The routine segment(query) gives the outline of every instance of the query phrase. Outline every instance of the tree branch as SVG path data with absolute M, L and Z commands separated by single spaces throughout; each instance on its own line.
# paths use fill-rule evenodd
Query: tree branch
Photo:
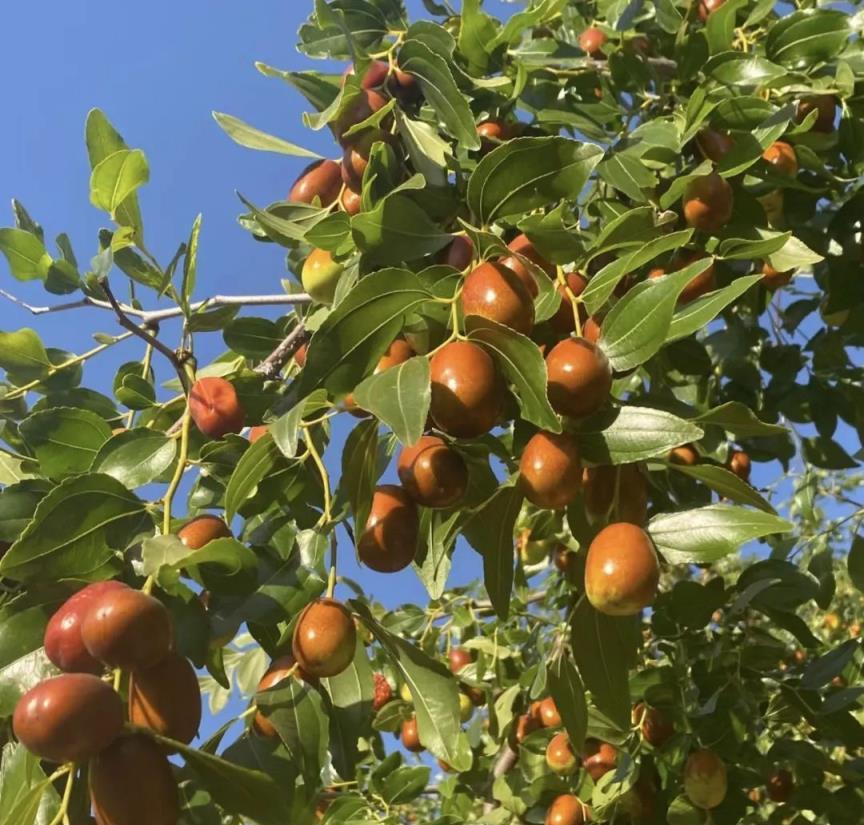
M 304 322 L 300 321 L 277 347 L 260 364 L 256 366 L 254 371 L 263 375 L 269 379 L 275 379 L 279 377 L 282 369 L 298 350 L 307 340 L 307 335 Z

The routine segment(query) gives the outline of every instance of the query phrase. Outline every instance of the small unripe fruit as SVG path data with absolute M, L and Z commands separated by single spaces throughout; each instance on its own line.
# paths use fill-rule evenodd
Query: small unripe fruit
M 632 715 L 633 723 L 639 725 L 642 738 L 656 748 L 662 747 L 675 733 L 674 725 L 661 710 L 639 703 L 634 707 Z
M 306 292 L 317 302 L 328 305 L 333 303 L 338 282 L 344 270 L 344 266 L 340 263 L 336 262 L 329 251 L 316 248 L 310 254 L 305 261 L 301 273 L 301 282 Z
M 604 465 L 585 469 L 582 478 L 586 514 L 593 519 L 608 518 L 618 521 L 624 521 L 639 525 L 643 525 L 647 517 L 648 498 L 647 483 L 637 464 L 627 464 L 618 466 Z M 617 505 L 615 501 L 616 485 L 618 492 Z
M 413 703 L 413 696 L 409 687 L 408 684 L 403 682 L 399 689 L 399 694 L 401 699 L 405 702 L 411 704 Z
M 124 722 L 122 701 L 111 686 L 92 674 L 71 673 L 44 680 L 29 690 L 19 700 L 13 713 L 13 730 L 20 742 L 32 753 L 42 759 L 59 763 L 86 761 L 108 746 L 121 733 Z
M 374 680 L 372 706 L 373 711 L 378 712 L 393 699 L 393 692 L 389 683 L 384 674 L 376 672 L 372 675 Z
M 472 262 L 474 251 L 474 246 L 472 240 L 466 236 L 458 235 L 438 254 L 437 261 L 438 263 L 451 266 L 461 271 L 467 268 Z
M 794 148 L 788 143 L 781 141 L 774 141 L 763 153 L 762 157 L 777 173 L 788 177 L 793 178 L 797 175 L 798 169 L 798 162 Z
M 549 697 L 541 701 L 539 707 L 539 717 L 542 725 L 546 728 L 556 728 L 562 726 L 562 720 L 556 704 L 553 698 Z
M 727 224 L 732 217 L 733 199 L 732 189 L 728 182 L 715 172 L 695 178 L 687 186 L 682 201 L 685 220 L 692 227 L 708 232 L 715 233 Z
M 612 383 L 612 371 L 608 360 L 600 348 L 582 339 L 568 338 L 558 343 L 549 353 L 546 358 L 548 378 L 548 397 L 553 408 L 560 414 L 575 417 L 584 417 L 596 412 L 607 402 Z
M 526 498 L 538 508 L 559 509 L 565 507 L 577 497 L 581 488 L 582 473 L 578 440 L 574 436 L 566 432 L 558 434 L 540 431 L 531 438 L 524 448 L 519 465 L 519 484 Z
M 74 594 L 62 604 L 52 616 L 47 625 L 44 636 L 44 647 L 47 658 L 62 671 L 84 673 L 101 674 L 105 666 L 88 652 L 81 637 L 81 623 L 100 594 L 114 590 L 126 589 L 127 585 L 117 581 L 104 581 L 88 585 Z
M 771 776 L 766 784 L 768 797 L 774 802 L 783 803 L 787 802 L 791 797 L 795 787 L 794 779 L 791 773 L 785 769 L 780 769 Z
M 261 692 L 269 689 L 279 684 L 291 675 L 295 678 L 301 679 L 309 684 L 317 684 L 317 680 L 305 672 L 299 666 L 295 667 L 295 658 L 289 654 L 273 660 L 258 684 L 256 692 Z M 255 715 L 253 721 L 253 728 L 256 733 L 267 738 L 274 738 L 278 736 L 277 730 L 267 716 L 259 710 Z
M 457 674 L 466 667 L 473 662 L 473 656 L 470 650 L 460 647 L 452 647 L 448 654 L 449 666 L 452 673 Z
M 618 754 L 617 749 L 611 744 L 590 737 L 585 742 L 582 758 L 582 764 L 584 769 L 596 783 L 607 772 L 616 769 Z
M 154 666 L 136 671 L 130 676 L 128 702 L 129 721 L 136 725 L 148 728 L 164 736 L 188 744 L 197 734 L 201 718 L 201 694 L 195 670 L 187 659 L 176 653 L 171 653 Z
M 571 794 L 562 794 L 555 798 L 549 808 L 545 820 L 545 825 L 583 825 L 591 820 L 590 811 L 579 798 Z
M 322 598 L 306 606 L 298 619 L 293 635 L 292 650 L 295 659 L 305 672 L 316 678 L 327 678 L 337 675 L 346 669 L 354 659 L 356 643 L 356 628 L 350 613 L 341 603 L 330 598 Z
M 420 741 L 419 732 L 416 716 L 412 716 L 410 719 L 403 721 L 401 728 L 401 741 L 404 748 L 411 752 L 417 753 L 421 752 L 424 748 Z
M 540 564 L 546 560 L 549 554 L 549 548 L 550 542 L 547 540 L 537 540 L 530 537 L 530 531 L 524 531 L 517 537 L 516 548 L 523 567 L 529 567 Z
M 811 130 L 823 133 L 830 133 L 835 130 L 836 101 L 833 95 L 815 95 L 803 99 L 797 104 L 796 122 L 802 122 L 811 111 L 817 110 L 817 117 Z
M 245 414 L 233 385 L 222 377 L 206 377 L 197 380 L 191 388 L 188 400 L 190 416 L 198 429 L 206 436 L 218 439 L 229 433 L 238 433 L 243 429 Z
M 727 788 L 727 772 L 725 764 L 713 751 L 706 749 L 700 749 L 691 753 L 686 762 L 684 772 L 684 786 L 686 795 L 694 806 L 703 809 L 710 809 L 719 806 L 726 796 Z
M 569 736 L 565 733 L 558 733 L 550 741 L 546 750 L 546 761 L 549 768 L 556 773 L 563 776 L 573 775 L 577 767 L 577 758 L 570 745 Z
M 336 201 L 342 185 L 340 165 L 332 160 L 320 160 L 312 163 L 305 168 L 294 184 L 288 196 L 288 200 L 292 202 L 312 204 L 315 198 L 319 198 L 322 207 L 327 207 Z
M 699 455 L 695 448 L 692 444 L 686 444 L 673 448 L 668 455 L 668 459 L 670 463 L 688 466 L 693 466 L 699 463 Z
M 417 443 L 402 450 L 397 465 L 399 478 L 406 492 L 420 505 L 432 508 L 445 508 L 452 507 L 464 496 L 468 483 L 468 469 L 462 456 L 452 448 L 440 437 L 427 435 L 420 438 Z
M 608 41 L 607 35 L 599 28 L 592 26 L 583 31 L 578 38 L 579 47 L 587 54 L 596 59 L 600 59 L 604 56 L 602 50 Z
M 416 504 L 401 487 L 394 485 L 380 485 L 375 491 L 366 524 L 357 544 L 358 554 L 363 564 L 378 572 L 385 573 L 397 572 L 408 566 L 415 557 L 419 533 L 419 517 Z
M 168 654 L 172 645 L 172 621 L 167 609 L 159 600 L 140 591 L 127 588 L 104 593 L 94 601 L 91 609 L 83 620 L 81 628 L 82 641 L 92 656 L 110 666 L 130 670 L 144 669 L 153 666 Z
M 474 711 L 474 706 L 469 696 L 460 691 L 459 696 L 460 720 L 464 723 L 470 720 Z
M 465 315 L 478 315 L 489 319 L 527 335 L 532 331 L 534 322 L 534 307 L 531 295 L 524 283 L 512 270 L 500 263 L 484 262 L 479 265 L 465 278 L 461 295 L 463 311 Z
M 734 142 L 729 135 L 711 128 L 707 128 L 699 132 L 696 138 L 696 142 L 700 151 L 705 158 L 709 159 L 715 163 L 719 163 L 733 148 Z
M 178 532 L 178 536 L 184 545 L 193 550 L 199 550 L 211 541 L 220 538 L 228 538 L 232 536 L 231 530 L 222 518 L 211 514 L 203 514 L 185 523 Z
M 751 471 L 751 460 L 749 456 L 746 452 L 739 450 L 733 450 L 728 457 L 728 469 L 744 481 L 749 482 Z

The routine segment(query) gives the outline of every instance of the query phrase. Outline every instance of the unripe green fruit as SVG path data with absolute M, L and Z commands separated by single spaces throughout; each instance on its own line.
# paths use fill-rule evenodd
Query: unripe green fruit
M 473 715 L 474 709 L 473 703 L 470 698 L 464 693 L 460 692 L 459 696 L 460 718 L 463 723 L 469 721 Z
M 706 749 L 693 751 L 688 758 L 685 766 L 684 783 L 685 792 L 690 800 L 697 808 L 710 809 L 720 805 L 726 796 L 727 788 L 727 772 L 725 764 L 713 751 Z
M 344 270 L 344 266 L 333 260 L 332 255 L 328 251 L 321 249 L 314 249 L 304 263 L 301 274 L 301 280 L 304 288 L 315 301 L 325 304 L 329 304 L 333 302 L 338 281 Z

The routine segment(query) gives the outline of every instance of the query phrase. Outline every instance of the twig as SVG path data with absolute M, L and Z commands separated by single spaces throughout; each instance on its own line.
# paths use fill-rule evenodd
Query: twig
M 255 368 L 255 372 L 262 374 L 269 379 L 277 379 L 282 369 L 307 339 L 307 335 L 304 323 L 300 321 L 278 346 Z
M 311 303 L 311 297 L 304 293 L 291 294 L 239 295 L 236 296 L 218 295 L 190 304 L 190 312 L 227 306 L 299 305 Z M 5 290 L 0 289 L 0 295 L 34 315 L 48 314 L 83 308 L 114 309 L 109 301 L 102 301 L 88 296 L 77 301 L 47 306 L 36 306 L 28 304 Z M 143 310 L 124 304 L 118 305 L 126 315 L 140 319 L 144 323 L 150 323 L 181 316 L 183 312 L 180 307 L 173 307 L 161 310 Z

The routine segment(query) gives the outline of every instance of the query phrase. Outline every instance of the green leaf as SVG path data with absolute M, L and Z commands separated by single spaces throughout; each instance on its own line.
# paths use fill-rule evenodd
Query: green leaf
M 264 318 L 244 316 L 233 320 L 227 324 L 223 330 L 223 338 L 227 346 L 235 352 L 247 358 L 256 359 L 262 359 L 272 353 L 285 337 L 279 326 L 274 321 Z
M 752 540 L 773 534 L 789 532 L 794 528 L 791 523 L 775 515 L 721 504 L 717 504 L 682 512 L 661 514 L 652 518 L 648 526 L 648 531 L 660 551 L 668 562 L 678 564 L 711 562 L 738 550 L 742 545 Z
M 20 281 L 37 280 L 44 280 L 48 273 L 52 260 L 43 243 L 38 236 L 22 229 L 14 228 L 1 228 L 0 233 L 0 250 L 7 259 L 12 276 Z
M 598 146 L 556 136 L 517 138 L 497 147 L 482 159 L 470 177 L 468 185 L 468 205 L 479 221 L 487 226 L 495 220 L 527 212 L 563 199 L 576 200 L 593 170 L 603 157 L 603 150 Z
M 678 297 L 687 284 L 711 265 L 711 258 L 703 258 L 680 270 L 658 279 L 650 279 L 635 286 L 613 307 L 604 321 L 599 344 L 607 356 L 614 370 L 623 371 L 644 363 L 661 348 L 667 337 Z
M 116 434 L 103 444 L 92 464 L 91 471 L 102 473 L 115 479 L 128 489 L 134 489 L 155 481 L 174 464 L 178 441 L 158 431 L 141 428 L 137 428 Z
M 621 153 L 609 155 L 597 168 L 598 173 L 602 179 L 626 195 L 635 202 L 643 202 L 647 200 L 646 191 L 652 189 L 657 183 L 657 178 L 644 164 L 640 159 Z
M 138 532 L 147 527 L 149 521 L 144 503 L 113 478 L 102 474 L 93 474 L 67 479 L 45 496 L 39 504 L 31 522 L 0 562 L 0 575 L 23 582 L 54 581 L 65 578 L 102 579 L 110 569 L 114 553 L 123 551 Z
M 426 589 L 431 599 L 438 599 L 442 597 L 451 568 L 451 556 L 461 526 L 462 512 L 448 513 L 424 508 L 421 512 L 421 540 L 413 564 L 415 571 Z M 2 510 L 2 501 L 0 501 L 0 510 Z
M 588 712 L 584 684 L 575 666 L 568 656 L 561 654 L 547 669 L 547 680 L 551 697 L 553 698 L 560 714 L 575 753 L 581 752 L 586 735 L 588 723 Z
M 319 154 L 259 130 L 236 117 L 215 111 L 212 114 L 217 123 L 230 138 L 238 144 L 247 148 L 293 156 L 316 158 L 322 158 Z
M 729 286 L 716 290 L 688 303 L 674 315 L 667 336 L 667 341 L 673 341 L 687 336 L 706 328 L 708 324 L 716 318 L 719 313 L 756 284 L 762 280 L 762 273 L 753 275 L 736 278 Z
M 864 537 L 857 535 L 853 538 L 847 559 L 847 564 L 849 576 L 852 583 L 859 591 L 864 592 Z
M 91 411 L 78 408 L 54 407 L 31 415 L 21 423 L 20 429 L 22 437 L 35 454 L 42 471 L 46 476 L 57 479 L 86 472 L 91 466 L 102 445 L 111 437 L 111 429 L 102 417 Z
M 395 114 L 398 131 L 414 168 L 433 186 L 446 186 L 448 166 L 452 159 L 452 150 L 449 143 L 443 139 L 432 125 L 422 121 L 409 118 L 402 111 L 397 109 Z
M 259 484 L 279 466 L 285 461 L 274 441 L 272 435 L 268 432 L 249 446 L 236 466 L 226 486 L 224 501 L 226 520 L 230 523 L 243 503 L 254 494 Z
M 843 50 L 852 32 L 850 24 L 851 19 L 847 11 L 827 9 L 807 9 L 784 16 L 769 27 L 765 43 L 766 56 L 772 61 L 794 68 L 803 68 L 832 59 Z
M 27 480 L 8 484 L 0 493 L 0 541 L 11 543 L 15 541 L 31 519 L 39 502 L 53 487 L 48 481 L 40 480 Z
M 674 447 L 701 439 L 704 434 L 699 427 L 666 411 L 647 407 L 626 406 L 601 413 L 583 422 L 577 431 L 584 458 L 597 465 L 619 465 L 664 455 Z
M 383 269 L 364 277 L 331 313 L 312 337 L 308 348 L 306 365 L 301 374 L 297 391 L 298 397 L 304 397 L 320 387 L 326 387 L 331 393 L 338 395 L 352 391 L 359 379 L 371 373 L 381 356 L 402 329 L 406 315 L 419 309 L 434 297 L 422 285 L 416 275 L 406 270 Z
M 515 524 L 524 499 L 517 484 L 509 483 L 501 486 L 493 496 L 470 514 L 463 528 L 464 536 L 484 560 L 484 583 L 493 607 L 500 618 L 505 621 L 509 615 L 510 602 L 513 584 L 515 559 L 513 533 Z
M 765 84 L 783 77 L 786 73 L 785 69 L 761 57 L 733 51 L 727 51 L 714 56 L 704 66 L 704 73 L 718 82 L 730 86 L 749 87 L 755 87 Z
M 753 239 L 749 238 L 723 238 L 715 251 L 716 258 L 735 260 L 752 260 L 766 257 L 782 248 L 791 236 L 791 232 L 782 233 L 758 229 L 756 231 L 759 237 Z
M 59 798 L 50 781 L 41 767 L 38 757 L 32 755 L 22 744 L 9 742 L 5 745 L 0 753 L 0 820 L 6 825 L 35 825 L 40 822 L 48 821 L 46 815 L 51 818 L 59 807 Z M 39 818 L 40 810 L 43 815 Z
M 480 142 L 476 132 L 473 115 L 466 99 L 457 86 L 448 63 L 444 58 L 432 51 L 427 44 L 416 39 L 408 39 L 401 47 L 398 54 L 398 64 L 402 70 L 414 76 L 422 89 L 425 100 L 435 111 L 450 135 L 458 140 L 459 144 L 468 149 L 479 149 Z
M 254 591 L 258 583 L 258 559 L 255 552 L 234 538 L 227 537 L 212 540 L 203 547 L 186 556 L 182 561 L 175 562 L 174 566 L 178 571 L 183 568 L 187 568 L 190 575 L 206 589 L 221 595 L 234 594 L 248 594 Z
M 47 678 L 58 675 L 56 667 L 48 660 L 43 648 L 39 647 L 0 667 L 0 718 L 7 719 L 12 716 L 17 702 L 24 693 L 37 684 Z
M 556 433 L 561 431 L 561 422 L 549 403 L 546 390 L 547 376 L 545 362 L 536 344 L 528 338 L 505 326 L 479 316 L 469 316 L 466 320 L 469 338 L 481 344 L 492 356 L 506 378 L 512 385 L 524 419 L 542 428 Z
M 183 274 L 181 290 L 181 298 L 188 314 L 188 304 L 194 292 L 196 281 L 198 249 L 202 219 L 202 215 L 199 213 L 193 223 L 186 249 L 184 259 Z
M 122 223 L 118 210 L 125 200 L 141 186 L 149 180 L 149 170 L 144 153 L 140 150 L 121 149 L 106 157 L 92 170 L 90 182 L 90 200 L 93 205 L 104 210 L 113 218 Z
M 756 414 L 746 405 L 740 402 L 731 401 L 709 410 L 696 417 L 694 421 L 704 424 L 719 426 L 736 436 L 745 438 L 751 437 L 785 435 L 788 431 L 781 425 L 766 423 L 760 420 Z
M 0 367 L 9 372 L 13 372 L 29 381 L 42 376 L 52 365 L 44 346 L 38 335 L 33 329 L 23 328 L 13 332 L 6 332 L 0 331 Z
M 472 755 L 466 738 L 460 729 L 458 689 L 456 680 L 447 668 L 440 662 L 430 658 L 418 648 L 386 630 L 375 621 L 365 604 L 353 599 L 351 605 L 391 659 L 393 665 L 407 683 L 413 698 L 418 727 L 420 741 L 434 756 L 446 762 L 459 772 L 466 771 L 471 767 Z
M 431 396 L 429 362 L 425 356 L 418 356 L 367 378 L 355 388 L 354 397 L 359 407 L 370 412 L 392 430 L 401 443 L 407 446 L 414 444 L 422 435 L 426 425 Z
M 495 37 L 498 27 L 498 23 L 480 9 L 481 0 L 468 0 L 462 4 L 462 16 L 458 39 L 459 50 L 468 60 L 468 69 L 470 73 L 480 75 L 485 74 L 488 66 L 491 52 L 497 44 Z
M 795 236 L 789 238 L 781 249 L 769 255 L 769 261 L 772 266 L 779 271 L 785 271 L 789 269 L 807 268 L 823 260 L 822 256 L 812 250 Z
M 380 476 L 378 424 L 374 418 L 359 422 L 346 441 L 342 456 L 342 478 L 340 484 L 340 492 L 346 496 L 354 520 L 356 536 L 358 540 L 367 520 L 375 487 Z
M 141 557 L 141 572 L 148 576 L 157 574 L 162 567 L 173 567 L 190 555 L 190 550 L 175 533 L 164 534 L 147 538 L 142 542 Z
M 836 440 L 823 436 L 802 438 L 802 444 L 804 456 L 808 462 L 818 467 L 829 470 L 836 470 L 853 469 L 858 467 L 858 463 Z
M 705 33 L 712 55 L 732 48 L 732 43 L 736 19 L 737 11 L 748 3 L 748 0 L 728 0 L 710 13 L 706 22 Z
M 721 495 L 741 504 L 749 504 L 765 512 L 776 514 L 774 508 L 758 493 L 756 489 L 732 472 L 723 467 L 711 464 L 701 464 L 690 466 L 669 463 L 670 469 L 691 477 L 703 483 Z

